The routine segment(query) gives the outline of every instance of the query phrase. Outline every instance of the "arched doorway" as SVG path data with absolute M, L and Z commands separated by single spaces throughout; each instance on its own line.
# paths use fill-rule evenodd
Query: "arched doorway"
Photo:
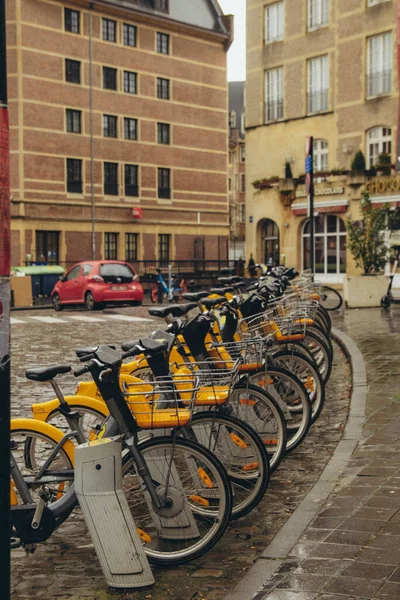
M 276 223 L 267 218 L 263 225 L 261 234 L 263 262 L 266 264 L 275 265 L 280 265 L 280 242 L 279 229 Z

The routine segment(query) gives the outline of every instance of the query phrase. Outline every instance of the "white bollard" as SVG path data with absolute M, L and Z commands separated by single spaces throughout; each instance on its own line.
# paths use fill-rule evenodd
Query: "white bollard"
M 98 440 L 75 447 L 75 491 L 107 583 L 111 587 L 136 588 L 152 585 L 155 581 L 140 539 L 129 507 L 122 489 L 122 472 L 121 445 L 120 441 L 104 440 Z

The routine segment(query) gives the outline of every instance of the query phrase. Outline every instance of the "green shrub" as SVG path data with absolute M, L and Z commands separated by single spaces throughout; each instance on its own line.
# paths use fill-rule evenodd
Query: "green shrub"
M 361 150 L 357 151 L 353 159 L 351 166 L 351 171 L 358 172 L 365 172 L 366 167 L 365 158 L 363 153 Z

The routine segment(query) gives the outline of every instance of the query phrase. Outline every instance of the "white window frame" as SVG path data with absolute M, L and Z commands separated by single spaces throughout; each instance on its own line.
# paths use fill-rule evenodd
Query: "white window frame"
M 391 0 L 367 0 L 367 7 L 373 7 L 384 3 Z
M 308 0 L 308 31 L 313 31 L 325 27 L 329 25 L 329 0 Z
M 393 52 L 393 39 L 392 32 L 390 31 L 369 37 L 367 38 L 367 98 L 375 98 L 383 95 L 387 95 L 391 94 L 392 90 Z
M 264 8 L 264 21 L 265 25 L 264 38 L 265 45 L 279 41 L 284 40 L 284 23 L 285 19 L 284 10 L 284 1 L 280 0 L 280 1 L 269 4 Z
M 347 272 L 341 273 L 340 270 L 340 238 L 348 236 L 346 230 L 340 232 L 340 221 L 344 220 L 336 215 L 320 214 L 324 222 L 324 231 L 321 233 L 315 233 L 315 237 L 323 237 L 324 259 L 324 273 L 315 273 L 315 280 L 317 281 L 329 283 L 343 283 Z M 327 268 L 328 262 L 328 238 L 335 237 L 336 239 L 336 273 L 329 273 Z M 310 233 L 305 233 L 305 229 L 310 219 L 307 219 L 303 224 L 301 240 L 301 262 L 303 270 L 304 268 L 304 239 L 310 237 Z M 327 232 L 327 224 L 329 216 L 335 216 L 337 220 L 336 225 L 336 232 Z
M 372 166 L 376 166 L 379 155 L 385 153 L 392 154 L 392 131 L 390 127 L 380 126 L 368 130 L 366 139 L 367 143 L 367 166 L 369 170 Z M 374 150 L 371 150 L 371 146 L 375 146 Z
M 245 203 L 241 203 L 243 204 L 240 204 L 240 221 L 243 223 L 247 222 L 246 221 L 246 214 L 245 207 L 246 207 Z
M 328 141 L 323 139 L 315 139 L 313 145 L 314 170 L 314 172 L 321 171 L 328 171 L 328 152 L 329 150 L 328 145 Z
M 231 111 L 229 114 L 229 125 L 231 129 L 235 129 L 236 127 L 236 113 L 235 111 Z
M 329 59 L 328 54 L 309 59 L 307 64 L 308 80 L 308 87 L 307 110 L 308 115 L 327 111 L 329 107 Z
M 240 192 L 243 193 L 246 191 L 245 173 L 241 173 L 240 178 Z
M 279 67 L 271 69 L 265 71 L 265 122 L 271 122 L 283 119 L 284 109 L 284 76 L 283 67 Z

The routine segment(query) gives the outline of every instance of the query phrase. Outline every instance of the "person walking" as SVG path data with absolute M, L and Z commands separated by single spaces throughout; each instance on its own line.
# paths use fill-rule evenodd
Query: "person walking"
M 250 257 L 248 263 L 248 271 L 250 275 L 251 278 L 254 278 L 256 273 L 255 262 L 252 254 L 251 252 Z

